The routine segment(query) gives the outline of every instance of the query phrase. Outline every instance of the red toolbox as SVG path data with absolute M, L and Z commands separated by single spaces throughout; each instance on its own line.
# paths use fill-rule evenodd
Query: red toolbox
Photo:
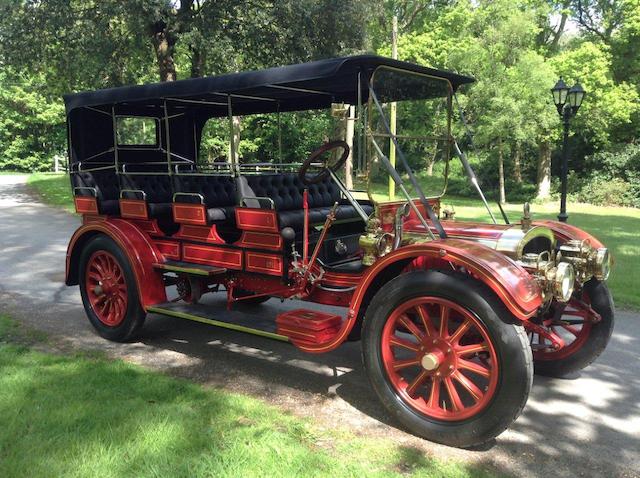
M 333 338 L 340 329 L 342 322 L 342 318 L 338 315 L 330 314 L 317 311 L 302 309 L 298 309 L 280 314 L 276 317 L 277 333 L 288 337 L 293 340 L 317 344 L 325 342 Z

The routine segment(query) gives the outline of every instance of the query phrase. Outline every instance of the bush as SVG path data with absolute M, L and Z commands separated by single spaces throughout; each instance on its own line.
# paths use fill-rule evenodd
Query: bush
M 574 199 L 581 202 L 585 202 L 597 205 L 612 205 L 623 206 L 640 207 L 640 196 L 635 195 L 639 191 L 634 191 L 635 188 L 629 183 L 619 178 L 606 179 L 598 178 L 587 182 L 575 193 L 571 195 Z
M 612 205 L 640 207 L 640 144 L 625 144 L 608 151 L 600 152 L 585 158 L 585 170 L 591 172 L 587 175 L 583 176 L 572 174 L 569 179 L 568 189 L 576 200 L 599 205 Z

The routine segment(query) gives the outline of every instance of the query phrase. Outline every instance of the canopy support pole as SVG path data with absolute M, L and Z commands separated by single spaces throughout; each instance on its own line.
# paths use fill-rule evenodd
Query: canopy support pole
M 165 129 L 166 147 L 166 151 L 168 174 L 171 175 L 172 173 L 170 138 L 169 117 L 168 113 L 167 102 L 165 98 L 163 101 L 164 117 Z
M 228 116 L 230 137 L 230 152 L 229 156 L 234 176 L 239 176 L 239 170 L 237 158 L 237 150 L 236 137 L 235 133 L 233 116 L 232 105 L 232 99 L 231 95 L 227 95 Z

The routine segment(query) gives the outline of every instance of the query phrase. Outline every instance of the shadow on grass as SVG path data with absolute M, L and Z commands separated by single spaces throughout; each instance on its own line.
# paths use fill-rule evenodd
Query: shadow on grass
M 41 476 L 384 476 L 406 474 L 405 469 L 398 469 L 396 463 L 410 467 L 411 472 L 419 475 L 455 477 L 485 475 L 478 469 L 455 464 L 446 464 L 415 455 L 408 462 L 406 449 L 393 447 L 387 442 L 319 434 L 303 421 L 278 411 L 257 400 L 214 390 L 206 390 L 189 382 L 146 371 L 122 362 L 84 355 L 69 357 L 42 354 L 22 347 L 0 343 L 0 459 L 0 476 Z

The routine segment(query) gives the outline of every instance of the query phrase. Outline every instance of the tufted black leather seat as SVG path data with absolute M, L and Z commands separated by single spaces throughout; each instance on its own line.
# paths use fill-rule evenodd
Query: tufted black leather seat
M 285 173 L 283 174 L 267 174 L 252 176 L 246 176 L 247 183 L 254 196 L 261 197 L 268 197 L 272 199 L 278 215 L 280 228 L 291 227 L 298 230 L 302 228 L 304 220 L 303 199 L 303 190 L 308 187 L 309 217 L 310 224 L 323 224 L 334 202 L 342 203 L 336 212 L 336 220 L 350 220 L 359 218 L 355 208 L 341 200 L 341 192 L 337 184 L 329 177 L 318 183 L 307 186 L 301 181 L 296 173 Z M 367 214 L 371 214 L 373 208 L 369 205 L 362 205 Z
M 207 211 L 207 219 L 210 224 L 225 224 L 230 225 L 235 224 L 235 207 L 237 203 L 237 199 L 235 183 L 233 178 L 229 176 L 203 175 L 181 175 L 174 176 L 176 192 L 192 193 L 201 194 L 204 198 Z M 198 197 L 178 196 L 177 200 L 181 202 L 201 202 Z
M 159 219 L 168 222 L 172 217 L 172 212 L 171 205 L 173 192 L 170 177 L 165 174 L 122 174 L 122 179 L 123 189 L 141 190 L 145 192 L 148 207 L 149 217 Z M 136 195 L 125 191 L 123 194 L 125 198 L 135 198 L 140 199 L 140 194 Z
M 114 169 L 106 169 L 108 170 L 88 171 L 73 172 L 71 176 L 74 187 L 91 188 L 95 188 L 99 213 L 107 215 L 119 215 L 119 185 L 117 176 Z M 79 196 L 92 196 L 93 194 L 89 189 L 77 189 L 74 193 Z

